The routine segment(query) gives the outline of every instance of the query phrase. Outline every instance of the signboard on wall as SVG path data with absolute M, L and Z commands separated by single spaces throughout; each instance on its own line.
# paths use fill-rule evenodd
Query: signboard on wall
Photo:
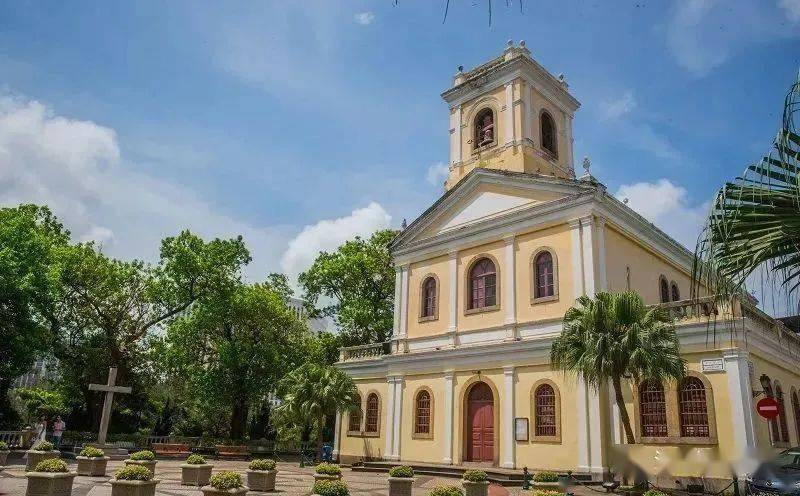
M 712 358 L 708 359 L 701 359 L 701 368 L 702 372 L 706 373 L 713 372 L 721 372 L 725 370 L 724 359 L 720 358 Z
M 515 418 L 515 441 L 528 441 L 529 437 L 529 422 L 528 418 Z

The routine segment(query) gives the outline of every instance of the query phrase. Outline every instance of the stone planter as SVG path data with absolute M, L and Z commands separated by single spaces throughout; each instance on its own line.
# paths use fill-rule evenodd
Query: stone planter
M 60 451 L 55 450 L 51 451 L 43 451 L 27 450 L 26 453 L 26 471 L 33 471 L 38 463 L 45 460 L 50 459 L 60 458 Z
M 154 496 L 155 494 L 156 485 L 161 481 L 157 479 L 153 479 L 149 481 L 136 481 L 120 480 L 110 479 L 111 489 L 111 496 Z
M 138 465 L 143 466 L 147 468 L 151 471 L 151 473 L 155 474 L 155 470 L 157 461 L 155 460 L 135 460 L 128 459 L 124 460 L 124 465 Z
M 7 459 L 10 452 L 11 451 L 0 451 L 0 466 L 5 466 L 7 463 Z
M 266 492 L 275 490 L 275 485 L 277 470 L 262 471 L 260 470 L 248 470 L 246 471 L 247 481 L 247 485 L 250 489 L 252 491 Z
M 549 490 L 562 491 L 563 487 L 557 482 L 538 482 L 534 481 L 530 484 L 536 489 L 543 490 Z
M 201 487 L 201 490 L 204 496 L 231 496 L 242 495 L 246 494 L 249 490 L 248 486 L 244 486 L 237 488 L 225 490 L 219 490 L 209 485 Z
M 200 486 L 208 485 L 211 475 L 213 464 L 181 464 L 181 485 Z
M 32 471 L 25 474 L 27 478 L 27 483 L 26 496 L 70 496 L 72 492 L 73 479 L 77 474 L 73 472 L 60 472 L 56 473 L 50 472 L 38 472 Z
M 107 463 L 110 458 L 105 456 L 101 457 L 91 457 L 77 456 L 76 458 L 78 463 L 77 470 L 78 475 L 87 476 L 93 476 L 97 477 L 106 475 Z
M 389 496 L 411 496 L 412 492 L 412 486 L 415 480 L 414 478 L 406 477 L 388 477 L 389 487 Z
M 465 496 L 487 496 L 489 483 L 488 481 L 480 482 L 471 482 L 462 480 L 462 484 L 465 491 Z
M 323 480 L 341 480 L 341 474 L 335 475 L 320 474 L 314 473 L 316 474 L 313 474 L 315 481 L 315 482 Z

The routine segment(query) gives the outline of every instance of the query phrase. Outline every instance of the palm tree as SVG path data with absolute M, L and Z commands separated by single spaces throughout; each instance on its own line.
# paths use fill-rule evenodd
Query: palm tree
M 358 392 L 354 382 L 347 374 L 336 368 L 312 363 L 307 363 L 295 369 L 284 377 L 279 383 L 278 390 L 283 402 L 275 411 L 286 422 L 310 430 L 317 440 L 317 454 L 321 457 L 323 436 L 326 416 L 330 416 L 342 411 L 350 411 L 359 407 L 358 400 Z
M 673 323 L 667 312 L 661 306 L 647 307 L 639 294 L 633 292 L 618 293 L 598 293 L 594 299 L 583 295 L 577 299 L 578 305 L 569 309 L 565 314 L 563 332 L 554 340 L 551 350 L 552 367 L 580 375 L 587 384 L 595 388 L 608 381 L 612 383 L 616 402 L 629 444 L 635 444 L 635 438 L 622 393 L 622 378 L 632 378 L 637 384 L 642 380 L 654 380 L 660 383 L 670 379 L 680 380 L 686 371 L 684 361 L 679 354 L 679 346 Z
M 773 280 L 779 282 L 786 294 L 790 296 L 800 285 L 800 134 L 795 123 L 795 117 L 800 110 L 800 74 L 786 96 L 781 127 L 773 143 L 772 150 L 756 164 L 750 165 L 742 176 L 726 184 L 716 195 L 707 224 L 696 247 L 694 277 L 698 287 L 705 286 L 723 298 L 741 292 L 748 277 L 760 268 L 767 268 L 765 274 Z

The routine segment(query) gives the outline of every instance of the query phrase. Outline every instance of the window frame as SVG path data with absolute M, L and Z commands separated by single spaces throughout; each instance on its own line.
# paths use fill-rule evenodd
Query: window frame
M 559 156 L 558 149 L 559 142 L 558 137 L 558 125 L 551 112 L 547 109 L 542 109 L 539 114 L 539 146 L 542 151 L 554 160 L 557 160 Z M 553 149 L 545 147 L 544 132 L 544 122 L 545 116 L 548 118 L 552 126 L 552 131 Z
M 379 437 L 381 429 L 381 409 L 382 403 L 380 394 L 376 391 L 372 390 L 367 393 L 364 404 L 363 417 L 363 437 Z M 375 416 L 375 431 L 367 431 L 369 419 L 369 401 L 371 397 L 375 397 L 377 401 Z
M 357 393 L 358 399 L 358 405 L 357 409 L 352 411 L 348 412 L 347 425 L 347 436 L 360 436 L 363 431 L 364 420 L 363 397 L 360 392 Z M 358 421 L 358 430 L 352 430 L 351 427 L 353 427 L 353 415 L 357 412 L 359 416 Z
M 796 389 L 793 386 L 791 389 L 791 396 L 792 408 L 793 416 L 795 420 L 796 434 L 799 443 L 800 441 L 800 397 L 799 397 Z
M 777 421 L 779 428 L 780 442 L 786 445 L 790 445 L 791 441 L 791 438 L 788 426 L 788 421 L 786 413 L 786 398 L 781 385 L 779 381 L 775 380 L 773 384 L 775 394 L 775 398 L 778 402 L 779 406 L 779 414 Z
M 437 274 L 429 273 L 422 278 L 420 286 L 420 309 L 418 317 L 418 323 L 426 322 L 438 320 L 440 303 L 440 284 Z M 431 315 L 425 315 L 426 305 L 426 285 L 430 279 L 434 284 L 434 307 Z
M 471 134 L 470 138 L 472 142 L 472 153 L 479 153 L 484 150 L 497 146 L 498 142 L 498 121 L 497 116 L 498 114 L 493 107 L 488 105 L 482 107 L 475 112 L 475 116 L 471 121 Z M 489 143 L 483 145 L 479 145 L 477 140 L 478 120 L 487 113 L 491 113 L 493 124 L 493 140 Z
M 669 283 L 666 277 L 663 274 L 659 276 L 658 286 L 658 290 L 659 300 L 661 304 L 670 303 L 670 290 Z
M 496 311 L 500 309 L 501 297 L 501 275 L 500 266 L 496 258 L 492 254 L 484 253 L 473 257 L 467 265 L 464 274 L 464 315 L 468 315 L 480 313 Z M 483 259 L 487 259 L 494 264 L 495 272 L 495 305 L 472 308 L 472 273 L 476 265 Z
M 681 438 L 711 438 L 711 423 L 709 415 L 708 398 L 706 385 L 699 377 L 688 375 L 680 381 L 677 389 L 678 399 L 678 415 L 680 434 Z M 690 383 L 699 383 L 702 388 L 702 394 L 703 412 L 684 412 L 684 406 L 690 403 L 698 403 L 699 400 L 688 399 L 684 396 L 686 386 Z M 705 427 L 707 431 L 707 435 L 689 435 L 685 434 L 686 427 L 702 428 L 702 424 L 684 424 L 684 416 L 705 416 Z
M 637 386 L 638 394 L 638 427 L 639 436 L 643 439 L 664 438 L 668 438 L 670 434 L 670 425 L 667 404 L 667 393 L 663 384 L 653 381 L 644 380 Z M 663 424 L 659 424 L 653 423 L 645 424 L 645 415 L 652 417 L 663 417 Z M 663 428 L 663 432 L 649 433 L 644 432 L 646 427 L 654 427 Z M 644 398 L 643 393 L 650 395 L 660 395 L 660 399 Z M 647 404 L 652 406 L 647 409 L 643 408 L 645 399 L 648 399 Z M 655 386 L 652 391 L 644 391 L 644 387 Z M 663 409 L 663 411 L 654 411 L 661 405 L 659 409 Z
M 562 442 L 561 416 L 561 401 L 560 390 L 556 383 L 549 379 L 540 379 L 533 384 L 530 391 L 531 417 L 530 440 L 533 442 L 559 444 Z M 539 418 L 537 415 L 537 392 L 543 386 L 548 386 L 552 389 L 554 394 L 555 420 L 555 435 L 537 435 L 537 430 Z
M 531 295 L 530 300 L 531 304 L 535 304 L 556 301 L 559 299 L 558 260 L 555 250 L 550 247 L 541 247 L 533 252 L 530 259 L 531 275 Z M 537 296 L 538 282 L 537 258 L 544 253 L 548 253 L 551 257 L 553 284 L 553 295 L 545 296 Z
M 675 281 L 671 281 L 669 287 L 670 285 L 670 297 L 671 301 L 681 301 L 680 298 L 680 291 L 679 287 Z
M 413 398 L 413 416 L 412 439 L 433 439 L 434 429 L 434 397 L 433 392 L 428 386 L 422 386 L 415 391 Z M 417 433 L 419 416 L 418 413 L 418 404 L 419 398 L 422 393 L 428 394 L 428 433 Z

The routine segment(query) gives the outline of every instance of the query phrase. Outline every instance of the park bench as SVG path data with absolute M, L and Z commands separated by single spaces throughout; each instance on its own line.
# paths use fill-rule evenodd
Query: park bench
M 245 445 L 216 445 L 218 458 L 225 459 L 248 459 L 248 447 Z
M 184 457 L 190 453 L 190 445 L 183 443 L 153 443 L 152 447 L 154 452 L 157 456 L 173 458 Z
M 259 440 L 248 443 L 248 450 L 251 458 L 273 457 L 275 454 L 275 442 L 267 440 Z

